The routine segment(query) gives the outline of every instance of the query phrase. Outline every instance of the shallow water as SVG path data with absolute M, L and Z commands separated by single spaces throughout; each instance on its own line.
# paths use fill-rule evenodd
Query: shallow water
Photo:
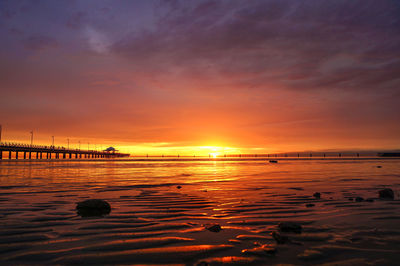
M 286 264 L 307 265 L 337 262 L 341 265 L 364 265 L 368 263 L 384 265 L 397 265 L 400 258 L 400 160 L 390 159 L 365 160 L 280 160 L 276 165 L 263 161 L 40 161 L 24 162 L 0 161 L 0 264 L 128 264 L 193 265 L 206 261 L 209 265 L 232 264 L 255 265 Z M 110 215 L 104 217 L 84 218 L 78 216 L 75 209 L 76 203 L 89 198 L 107 199 L 112 208 Z M 277 224 L 283 221 L 294 221 L 302 224 L 303 230 L 301 234 L 290 233 L 284 234 L 290 240 L 278 245 L 270 233 L 278 231 Z M 396 200 L 378 200 L 378 190 L 386 187 L 393 188 Z M 205 228 L 213 224 L 219 224 L 223 229 L 219 232 L 212 232 Z M 357 197 L 372 198 L 373 202 L 357 202 L 351 199 Z M 313 198 L 315 192 L 321 192 L 321 199 Z M 315 206 L 305 207 L 312 202 Z

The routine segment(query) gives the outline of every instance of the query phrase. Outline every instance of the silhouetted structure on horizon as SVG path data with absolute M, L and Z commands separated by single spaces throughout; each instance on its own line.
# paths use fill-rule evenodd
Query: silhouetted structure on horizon
M 378 153 L 378 156 L 381 157 L 400 157 L 400 152 L 388 152 L 384 153 Z
M 106 149 L 105 151 L 87 150 L 73 149 L 67 149 L 64 147 L 47 146 L 33 145 L 22 144 L 16 143 L 0 143 L 0 160 L 3 159 L 3 152 L 8 152 L 8 159 L 12 159 L 12 153 L 15 153 L 15 159 L 32 159 L 32 153 L 36 155 L 35 158 L 38 159 L 69 159 L 73 158 L 78 159 L 87 158 L 85 159 L 94 158 L 105 158 L 128 157 L 130 154 L 115 152 L 117 151 L 115 148 L 111 147 L 113 150 Z M 23 157 L 19 157 L 19 153 L 23 153 Z M 51 157 L 54 155 L 54 158 Z

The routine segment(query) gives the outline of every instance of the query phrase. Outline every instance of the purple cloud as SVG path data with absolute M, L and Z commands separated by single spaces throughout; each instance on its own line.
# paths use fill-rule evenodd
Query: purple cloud
M 58 42 L 53 38 L 46 36 L 30 36 L 23 41 L 25 48 L 30 49 L 28 50 L 33 50 L 37 51 L 52 48 L 54 48 L 58 46 Z
M 113 46 L 114 52 L 130 60 L 142 70 L 160 72 L 164 69 L 184 69 L 182 78 L 190 77 L 190 71 L 195 76 L 202 72 L 205 78 L 210 78 L 209 70 L 229 79 L 228 83 L 242 84 L 246 87 L 258 87 L 262 88 L 272 80 L 279 88 L 304 89 L 375 89 L 377 85 L 392 89 L 399 86 L 398 80 L 400 57 L 400 51 L 394 47 L 400 47 L 400 6 L 394 2 L 388 1 L 379 2 L 373 1 L 310 1 L 306 2 L 292 1 L 253 1 L 244 7 L 242 2 L 230 1 L 200 1 L 196 4 L 176 4 L 161 17 L 155 30 L 127 36 L 123 38 Z

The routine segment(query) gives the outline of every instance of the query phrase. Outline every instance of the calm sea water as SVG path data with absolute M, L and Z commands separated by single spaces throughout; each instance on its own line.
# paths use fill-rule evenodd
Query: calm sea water
M 0 262 L 11 264 L 177 264 L 190 265 L 206 262 L 211 265 L 228 264 L 253 264 L 257 265 L 286 263 L 301 264 L 317 264 L 337 261 L 361 265 L 367 262 L 395 266 L 400 258 L 400 203 L 399 199 L 400 183 L 400 159 L 373 160 L 281 160 L 276 164 L 260 161 L 54 161 L 21 162 L 0 161 Z M 110 215 L 104 217 L 82 218 L 75 212 L 76 203 L 89 198 L 107 199 L 112 208 Z M 278 231 L 277 224 L 284 221 L 294 221 L 303 225 L 302 234 L 289 234 L 287 243 L 278 245 L 270 233 Z M 392 188 L 395 192 L 395 200 L 378 200 L 378 191 L 383 188 Z M 216 223 L 222 227 L 221 232 L 211 232 L 206 228 Z M 355 197 L 361 197 L 370 201 L 355 202 Z M 315 192 L 321 192 L 321 199 L 313 198 Z

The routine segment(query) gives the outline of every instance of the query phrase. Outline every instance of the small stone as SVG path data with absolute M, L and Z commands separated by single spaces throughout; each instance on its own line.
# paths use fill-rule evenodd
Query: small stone
M 353 201 L 353 198 L 348 198 L 349 201 Z
M 269 160 L 270 163 L 278 163 L 278 161 L 276 160 Z
M 306 204 L 306 206 L 307 208 L 312 207 L 313 207 L 316 205 L 312 203 L 308 203 L 310 204 Z
M 378 165 L 377 168 L 382 168 L 382 166 Z
M 284 232 L 288 232 L 301 233 L 302 229 L 302 227 L 299 223 L 293 222 L 280 222 L 278 226 L 280 230 L 280 231 Z
M 220 232 L 222 229 L 220 225 L 218 224 L 215 224 L 211 225 L 206 225 L 206 229 L 212 232 Z
M 364 198 L 360 197 L 356 197 L 355 200 L 356 202 L 360 202 L 364 201 Z
M 388 199 L 394 199 L 394 194 L 393 190 L 389 188 L 385 188 L 385 189 L 379 191 L 379 198 Z
M 317 192 L 312 195 L 317 199 L 320 199 L 321 197 L 321 193 Z
M 281 235 L 279 232 L 274 231 L 273 233 L 272 231 L 272 237 L 274 238 L 278 245 L 279 244 L 284 244 L 288 242 L 289 242 L 289 238 L 286 236 Z
M 109 203 L 103 200 L 99 199 L 91 199 L 80 202 L 78 202 L 76 207 L 78 215 L 83 216 L 81 217 L 97 216 L 101 216 L 109 214 L 111 211 L 111 207 Z
M 181 189 L 183 187 L 179 185 L 178 184 L 177 189 Z
M 370 198 L 366 199 L 366 202 L 374 202 L 374 199 Z

